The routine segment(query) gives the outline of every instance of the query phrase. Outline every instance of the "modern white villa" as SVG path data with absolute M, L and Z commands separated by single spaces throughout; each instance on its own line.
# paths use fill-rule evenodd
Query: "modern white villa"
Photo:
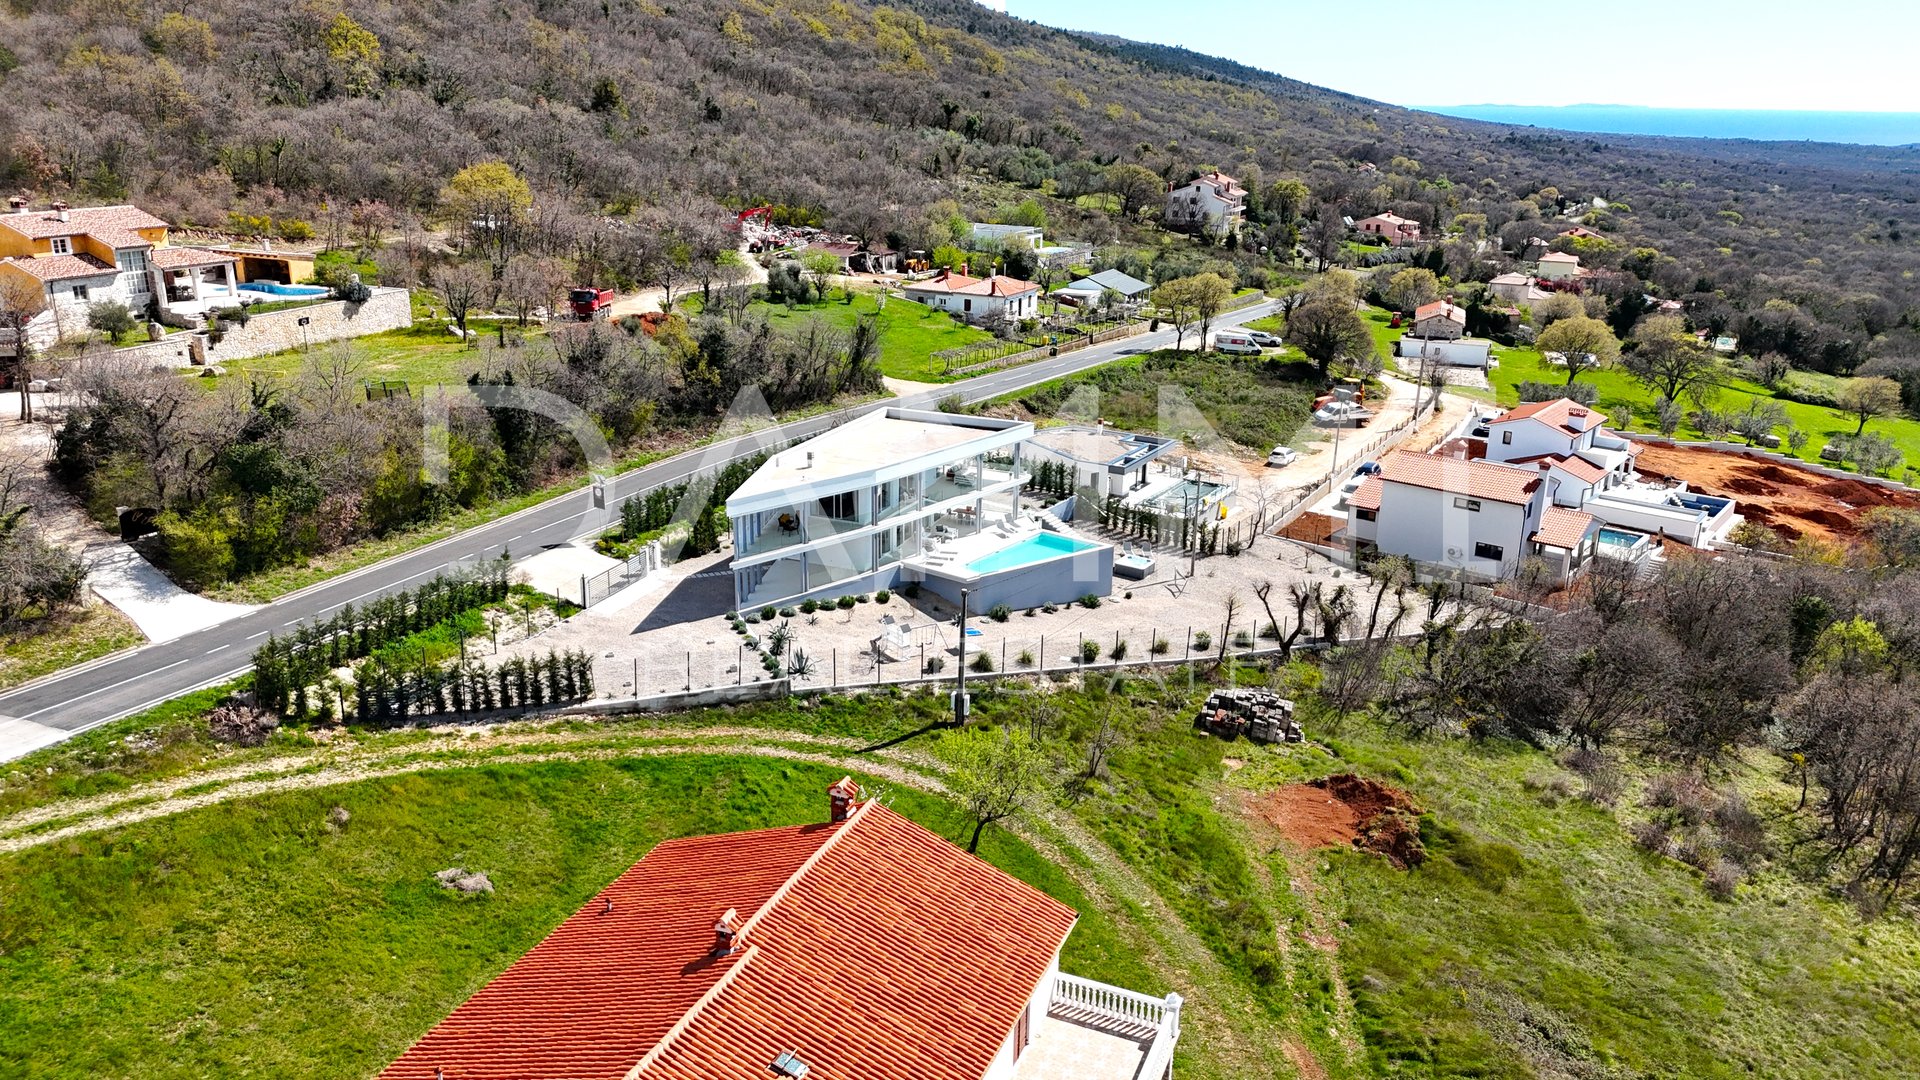
M 1035 434 L 1028 422 L 890 407 L 871 412 L 771 457 L 729 497 L 736 605 L 743 609 L 869 592 L 915 582 L 954 600 L 964 587 L 974 610 L 983 611 L 999 603 L 1027 607 L 1111 592 L 1112 547 L 1065 533 L 1055 521 L 1022 512 L 1021 491 L 1028 478 L 1021 449 Z
M 539 1078 L 663 1080 L 770 1077 L 774 1080 L 1170 1080 L 1184 1003 L 1178 993 L 1157 997 L 1061 971 L 1061 952 L 1078 919 L 1075 911 L 869 798 L 846 776 L 827 788 L 824 820 L 756 830 L 664 840 L 391 1063 L 379 1080 L 535 1080 Z
M 1525 404 L 1489 420 L 1471 420 L 1430 454 L 1398 452 L 1384 458 L 1380 474 L 1367 478 L 1347 500 L 1345 538 L 1359 552 L 1378 551 L 1484 578 L 1510 577 L 1525 558 L 1541 558 L 1564 580 L 1580 572 L 1598 553 L 1637 562 L 1656 553 L 1662 539 L 1710 549 L 1740 522 L 1733 500 L 1690 492 L 1683 482 L 1644 477 L 1633 467 L 1639 446 L 1604 427 L 1598 412 L 1564 398 Z

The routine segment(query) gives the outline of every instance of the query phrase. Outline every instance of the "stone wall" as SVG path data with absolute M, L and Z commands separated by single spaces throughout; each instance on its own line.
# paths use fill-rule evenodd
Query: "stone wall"
M 412 322 L 410 297 L 404 288 L 374 288 L 372 297 L 365 304 L 353 305 L 343 301 L 334 301 L 251 316 L 244 327 L 233 323 L 218 344 L 211 343 L 201 332 L 175 332 L 158 341 L 117 349 L 115 357 L 180 367 L 201 363 L 220 364 L 333 341 L 410 327 Z M 304 329 L 298 321 L 304 317 L 311 321 Z

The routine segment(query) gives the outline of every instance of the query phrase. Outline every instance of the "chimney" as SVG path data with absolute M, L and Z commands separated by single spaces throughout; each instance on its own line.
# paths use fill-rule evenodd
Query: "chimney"
M 68 209 L 61 208 L 57 210 L 57 220 L 63 223 L 67 223 L 70 219 Z
M 844 776 L 827 789 L 830 799 L 830 821 L 836 823 L 843 822 L 847 820 L 856 806 L 860 787 L 848 776 Z
M 23 214 L 28 212 L 29 204 L 29 198 L 24 193 L 8 197 L 9 213 Z
M 267 252 L 272 252 L 271 243 L 271 238 L 262 236 L 261 239 L 261 250 Z
M 737 909 L 730 908 L 717 919 L 714 928 L 716 941 L 710 955 L 717 957 L 730 955 L 739 949 L 738 941 L 743 925 L 738 915 Z
M 1573 408 L 1568 411 L 1568 425 L 1576 431 L 1583 432 L 1587 430 L 1591 422 L 1591 415 L 1588 409 L 1582 408 Z

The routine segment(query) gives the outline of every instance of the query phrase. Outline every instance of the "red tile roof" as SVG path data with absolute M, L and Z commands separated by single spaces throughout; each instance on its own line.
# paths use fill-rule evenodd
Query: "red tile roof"
M 1417 225 L 1416 221 L 1403 217 L 1392 212 L 1386 212 L 1361 219 L 1360 224 L 1376 221 L 1380 223 L 1397 227 L 1409 225 Z
M 1545 546 L 1569 550 L 1576 548 L 1598 521 L 1593 515 L 1559 506 L 1549 506 L 1543 514 L 1541 525 L 1531 539 Z
M 1383 459 L 1381 476 L 1385 481 L 1513 504 L 1527 504 L 1542 483 L 1537 472 L 1483 461 L 1458 459 L 1398 450 Z
M 917 1080 L 974 1080 L 983 1075 L 1075 923 L 1074 912 L 880 805 L 869 803 L 843 822 L 665 841 L 389 1066 L 381 1078 L 431 1080 L 440 1067 L 448 1080 L 611 1080 L 631 1076 L 701 1079 L 765 1076 L 775 1056 L 791 1049 L 810 1065 L 815 1080 L 913 1077 Z M 734 955 L 713 958 L 714 921 L 731 907 L 745 922 Z
M 1575 417 L 1586 416 L 1592 422 L 1590 426 L 1599 426 L 1598 420 L 1592 417 L 1590 408 L 1566 398 L 1549 401 L 1525 403 L 1509 410 L 1499 418 L 1491 422 L 1495 425 L 1527 419 L 1536 420 L 1569 435 L 1581 435 L 1581 429 L 1574 427 L 1571 422 Z
M 1516 459 L 1513 464 L 1526 464 L 1549 463 L 1563 471 L 1588 484 L 1599 483 L 1607 474 L 1607 470 L 1582 458 L 1569 455 L 1541 455 L 1533 457 Z
M 1578 256 L 1569 253 L 1555 252 L 1547 252 L 1539 257 L 1538 262 L 1564 262 L 1577 264 L 1579 260 Z
M 117 231 L 124 235 L 140 228 L 166 228 L 168 223 L 130 204 L 113 206 L 72 208 L 65 212 L 69 220 L 61 221 L 57 211 L 34 211 L 22 214 L 0 214 L 0 226 L 32 239 Z
M 1349 497 L 1348 501 L 1350 506 L 1360 509 L 1379 510 L 1384 484 L 1379 475 L 1370 475 L 1362 483 Z
M 1442 300 L 1419 306 L 1414 312 L 1414 321 L 1419 322 L 1438 316 L 1465 326 L 1466 316 L 1465 310 L 1447 300 Z
M 935 278 L 908 284 L 905 289 L 958 294 L 1008 297 L 1021 295 L 1039 288 L 1037 284 L 1002 275 L 991 275 L 985 278 L 976 278 L 949 272 L 944 272 Z
M 118 272 L 116 268 L 89 254 L 82 253 L 71 255 L 59 255 L 34 258 L 12 258 L 0 260 L 0 264 L 16 267 L 44 282 L 111 275 Z
M 176 269 L 235 262 L 234 256 L 194 247 L 161 247 L 153 250 L 149 257 L 150 264 L 161 269 Z

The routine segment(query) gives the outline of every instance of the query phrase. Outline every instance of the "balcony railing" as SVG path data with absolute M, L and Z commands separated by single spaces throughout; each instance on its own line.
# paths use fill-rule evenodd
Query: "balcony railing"
M 1083 1016 L 1089 1015 L 1109 1019 L 1151 1036 L 1151 1042 L 1136 1075 L 1142 1080 L 1164 1080 L 1170 1076 L 1173 1054 L 1180 1035 L 1180 1013 L 1183 1003 L 1182 996 L 1174 992 L 1159 998 L 1062 972 L 1056 976 L 1049 1008 Z

